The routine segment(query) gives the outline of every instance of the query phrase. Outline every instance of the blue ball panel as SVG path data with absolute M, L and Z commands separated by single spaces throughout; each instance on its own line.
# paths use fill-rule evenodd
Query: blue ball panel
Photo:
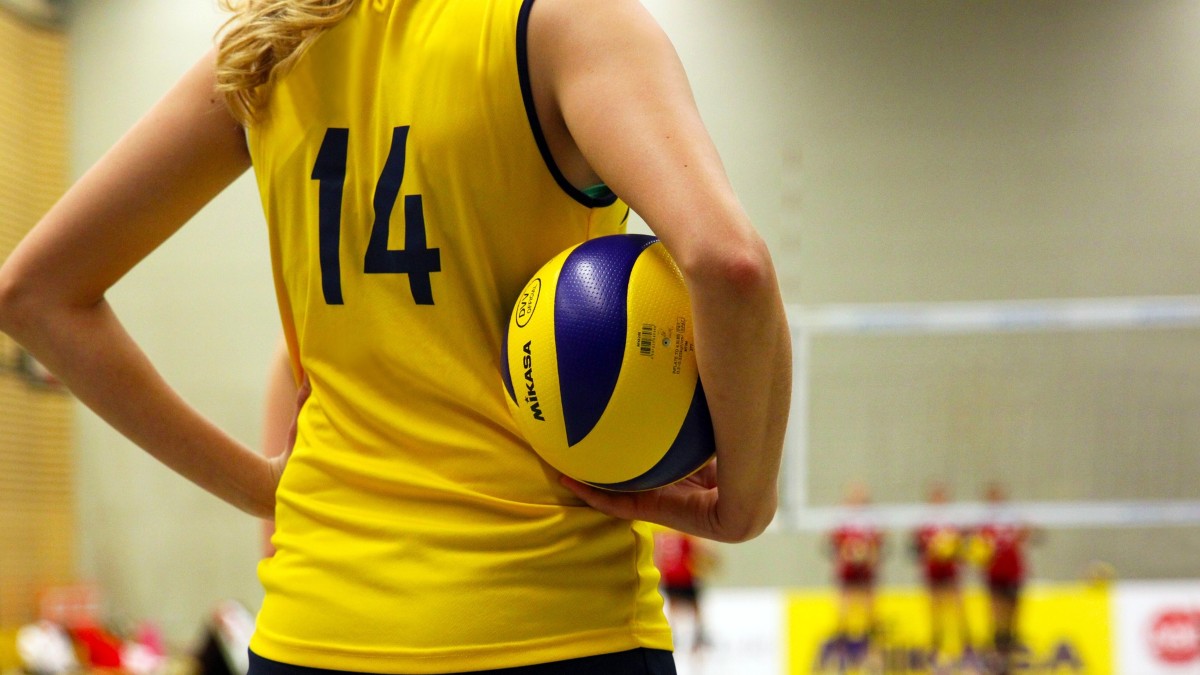
M 506 321 L 501 347 L 500 358 L 501 375 L 507 392 L 514 403 L 518 403 L 512 381 L 509 363 L 509 356 L 507 347 L 509 335 L 509 325 Z
M 638 491 L 652 489 L 673 483 L 687 476 L 712 457 L 715 452 L 715 439 L 711 417 L 702 385 L 698 380 L 692 401 L 681 428 L 671 447 L 659 462 L 645 473 L 635 478 L 623 482 L 608 484 L 593 483 L 596 487 L 618 491 Z
M 560 271 L 555 293 L 554 324 L 560 392 L 568 446 L 573 446 L 588 435 L 603 414 L 620 374 L 626 339 L 627 290 L 634 262 L 645 249 L 658 240 L 649 235 L 618 235 L 602 237 L 584 242 L 569 254 Z

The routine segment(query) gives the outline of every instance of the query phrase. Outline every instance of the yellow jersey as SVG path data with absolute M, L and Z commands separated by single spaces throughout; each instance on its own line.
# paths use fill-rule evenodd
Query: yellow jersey
M 530 0 L 360 0 L 347 18 L 324 33 L 274 85 L 263 117 L 248 128 L 248 142 L 269 229 L 275 282 L 285 333 L 297 372 L 307 373 L 313 391 L 299 417 L 296 445 L 277 492 L 275 554 L 258 569 L 265 595 L 250 648 L 261 657 L 302 666 L 373 673 L 440 673 L 511 667 L 643 647 L 671 649 L 647 526 L 605 517 L 573 497 L 516 432 L 499 371 L 503 331 L 517 294 L 539 266 L 574 242 L 622 231 L 629 209 L 614 197 L 590 197 L 567 184 L 550 158 L 533 110 L 524 46 Z

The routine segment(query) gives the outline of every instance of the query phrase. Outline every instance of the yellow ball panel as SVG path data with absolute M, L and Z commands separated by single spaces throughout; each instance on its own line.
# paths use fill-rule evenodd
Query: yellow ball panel
M 507 346 L 507 355 L 516 401 L 508 399 L 509 406 L 519 429 L 530 444 L 539 449 L 564 444 L 566 436 L 564 418 L 559 395 L 559 382 L 556 358 L 557 348 L 554 329 L 554 312 L 555 292 L 558 275 L 573 246 L 549 261 L 524 288 L 510 319 Z

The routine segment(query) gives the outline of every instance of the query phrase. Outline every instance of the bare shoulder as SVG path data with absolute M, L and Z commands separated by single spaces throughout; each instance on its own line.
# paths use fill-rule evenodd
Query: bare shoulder
M 531 10 L 529 28 L 531 39 L 556 49 L 556 56 L 561 58 L 572 55 L 583 56 L 601 60 L 630 54 L 627 50 L 634 47 L 643 49 L 653 45 L 670 45 L 669 40 L 655 19 L 638 0 L 614 0 L 603 2 L 591 0 L 536 0 Z

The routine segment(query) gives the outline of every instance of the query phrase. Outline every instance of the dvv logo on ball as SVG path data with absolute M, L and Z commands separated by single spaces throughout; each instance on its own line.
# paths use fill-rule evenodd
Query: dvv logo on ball
M 522 293 L 514 309 L 514 319 L 518 327 L 522 328 L 526 326 L 531 318 L 536 308 L 541 292 L 541 282 L 540 278 L 534 278 L 527 286 Z

